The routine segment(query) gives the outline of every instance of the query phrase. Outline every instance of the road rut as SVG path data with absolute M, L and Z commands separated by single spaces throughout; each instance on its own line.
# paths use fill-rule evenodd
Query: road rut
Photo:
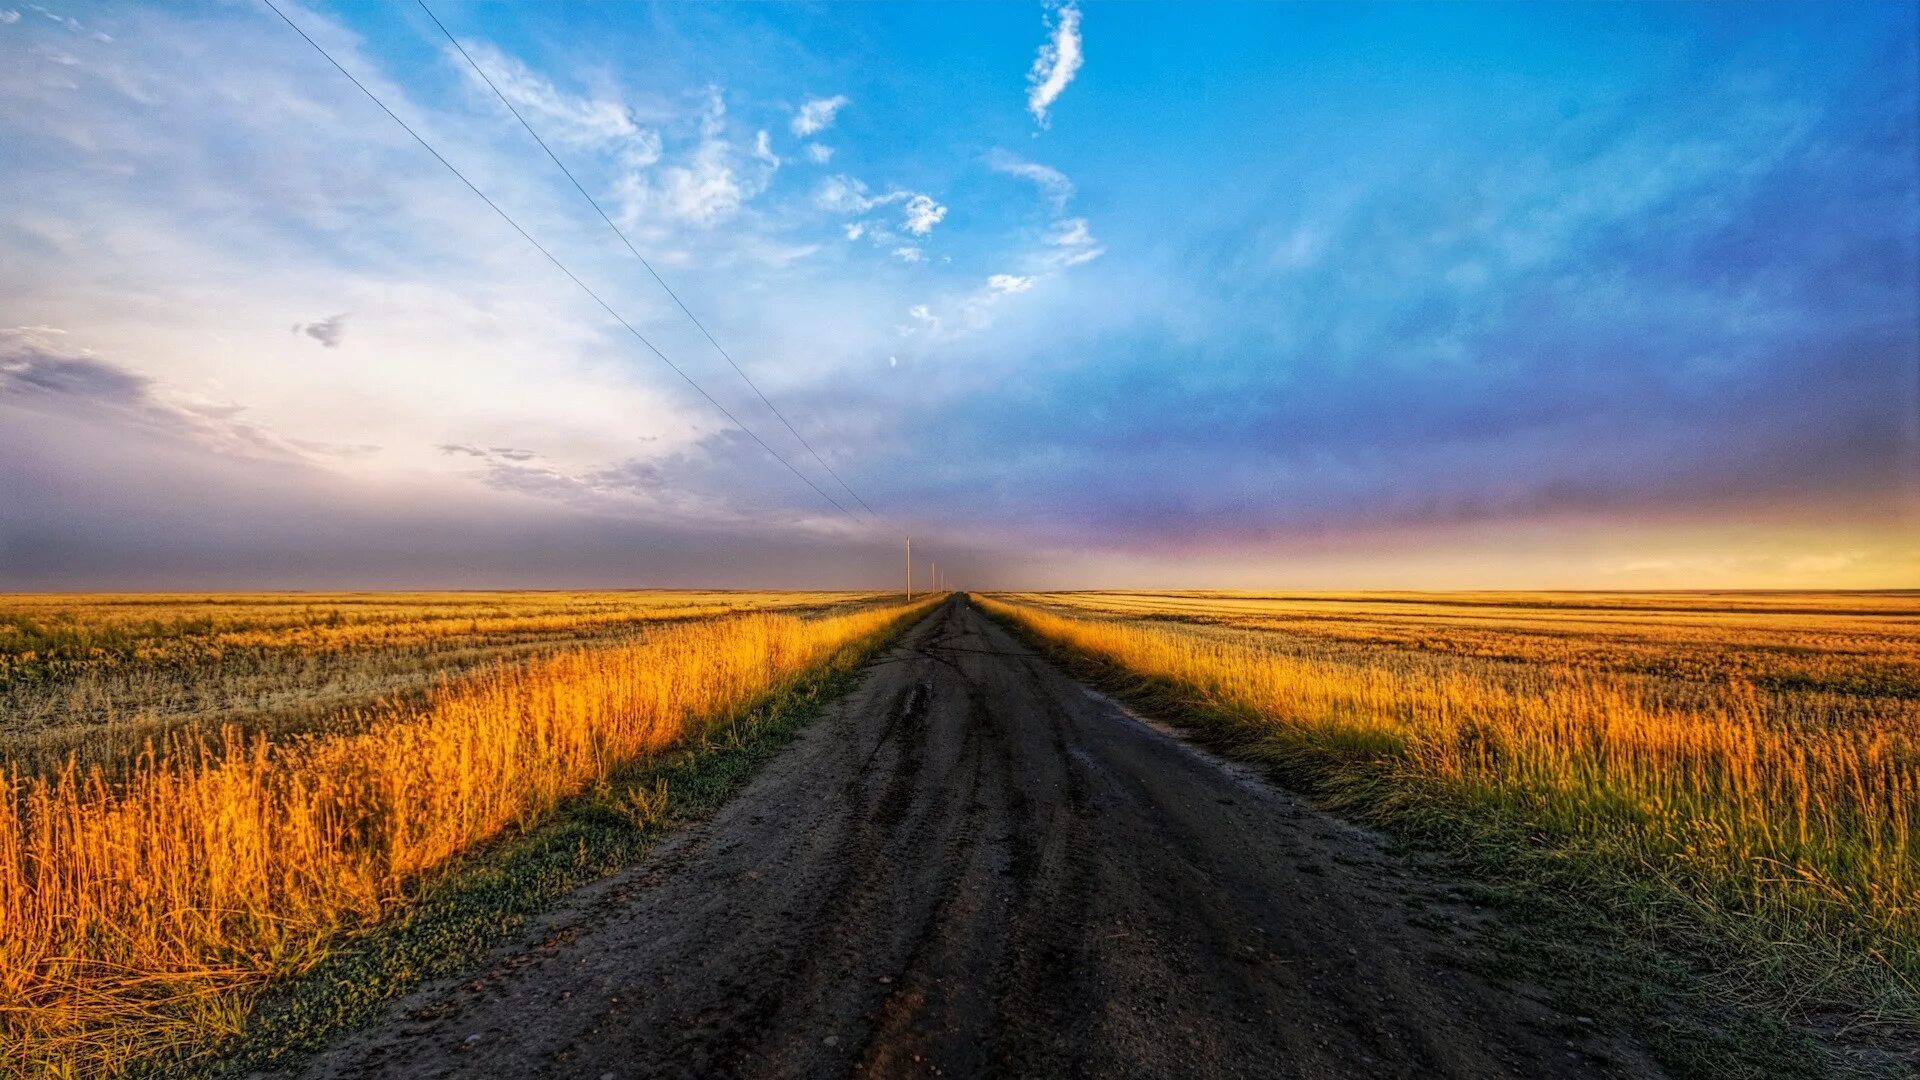
M 1538 988 L 1489 980 L 1475 912 L 1457 890 L 1390 855 L 1376 836 L 1321 813 L 1242 767 L 1213 758 L 1075 682 L 957 596 L 907 632 L 832 709 L 710 822 L 682 828 L 642 864 L 587 891 L 540 927 L 540 944 L 504 951 L 480 978 L 430 986 L 308 1064 L 309 1075 L 337 1077 L 839 1077 L 843 1076 L 1410 1077 L 1652 1076 L 1660 1072 L 1632 1041 L 1550 1007 Z

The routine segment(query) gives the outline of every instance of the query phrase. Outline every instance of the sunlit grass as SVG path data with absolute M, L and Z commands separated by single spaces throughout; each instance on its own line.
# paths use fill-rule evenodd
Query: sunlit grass
M 117 768 L 10 776 L 0 801 L 0 1058 L 13 1067 L 92 1074 L 173 1043 L 199 1041 L 236 1025 L 258 990 L 315 962 L 341 930 L 376 922 L 464 852 L 516 825 L 525 825 L 623 765 L 673 744 L 814 670 L 845 647 L 887 631 L 910 609 L 872 602 L 812 617 L 755 612 L 658 626 L 639 638 L 482 667 L 414 699 L 370 705 L 343 734 L 280 737 L 230 727 L 217 737 L 177 734 Z
M 170 658 L 212 650 L 258 647 L 296 648 L 304 651 L 362 646 L 386 648 L 442 637 L 583 629 L 591 626 L 842 603 L 859 594 L 838 593 L 647 590 L 582 592 L 508 591 L 391 593 L 77 594 L 0 594 L 0 679 L 17 678 L 40 669 Z
M 50 772 L 77 754 L 81 766 L 115 766 L 138 753 L 147 742 L 175 732 L 215 733 L 228 724 L 275 736 L 296 733 L 338 733 L 355 709 L 382 697 L 417 696 L 442 679 L 503 660 L 527 660 L 592 643 L 629 642 L 664 623 L 745 611 L 785 611 L 814 614 L 876 602 L 872 594 L 649 591 L 617 592 L 524 592 L 304 594 L 0 596 L 0 747 L 23 771 Z
M 1920 696 L 1920 598 L 1906 596 L 1556 594 L 1452 597 L 1261 597 L 1242 594 L 1022 594 L 984 603 L 1038 635 L 1134 674 L 1212 726 L 1241 753 L 1271 762 L 1341 807 L 1459 841 L 1512 847 L 1556 878 L 1616 890 L 1653 923 L 1679 921 L 1714 944 L 1725 971 L 1802 1010 L 1841 1012 L 1852 1020 L 1920 1024 Z

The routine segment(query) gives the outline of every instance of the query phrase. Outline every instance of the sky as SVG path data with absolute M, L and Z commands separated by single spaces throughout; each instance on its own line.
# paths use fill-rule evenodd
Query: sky
M 1857 5 L 495 4 L 275 3 L 394 114 L 390 117 L 260 0 L 158 5 L 0 2 L 0 590 L 446 586 L 897 586 L 904 533 L 960 587 L 1511 588 L 1920 587 L 1920 5 Z M 475 64 L 580 182 L 584 197 L 476 72 Z

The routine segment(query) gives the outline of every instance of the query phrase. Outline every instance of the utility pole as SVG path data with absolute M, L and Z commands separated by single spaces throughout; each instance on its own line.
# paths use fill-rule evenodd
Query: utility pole
M 939 578 L 937 568 L 937 562 L 930 562 L 930 579 L 932 591 L 936 592 L 940 591 Z
M 909 535 L 906 539 L 906 599 L 910 602 L 912 598 L 912 573 L 911 550 L 911 539 Z

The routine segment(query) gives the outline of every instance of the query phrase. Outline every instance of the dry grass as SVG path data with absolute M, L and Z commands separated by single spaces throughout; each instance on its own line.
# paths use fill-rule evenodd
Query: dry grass
M 1729 981 L 1798 1011 L 1892 1025 L 1920 1024 L 1920 595 L 1648 595 L 1306 596 L 1093 593 L 1012 595 L 986 605 L 1042 636 L 1148 679 L 1194 714 L 1211 718 L 1242 752 L 1271 761 L 1342 806 L 1473 844 L 1500 844 L 1563 885 L 1596 886 L 1626 900 L 1647 927 L 1675 927 L 1713 945 Z
M 0 748 L 25 773 L 55 771 L 76 755 L 80 766 L 116 767 L 168 733 L 217 733 L 227 725 L 269 734 L 340 733 L 338 723 L 382 697 L 416 697 L 447 677 L 505 660 L 527 660 L 588 644 L 629 642 L 662 623 L 749 611 L 784 610 L 808 615 L 876 601 L 868 594 L 643 591 L 639 592 L 476 592 L 472 593 L 0 596 Z
M 813 670 L 843 648 L 894 627 L 909 608 L 871 603 L 813 617 L 753 612 L 657 627 L 639 638 L 482 667 L 410 701 L 387 701 L 353 717 L 344 734 L 278 737 L 229 727 L 217 738 L 174 733 L 155 750 L 114 768 L 11 776 L 0 799 L 0 1058 L 14 1068 L 87 1074 L 237 1025 L 260 987 L 311 964 L 343 929 L 376 921 L 462 853 L 518 824 L 525 824 L 627 762 L 669 745 Z M 205 634 L 269 632 L 255 625 Z

